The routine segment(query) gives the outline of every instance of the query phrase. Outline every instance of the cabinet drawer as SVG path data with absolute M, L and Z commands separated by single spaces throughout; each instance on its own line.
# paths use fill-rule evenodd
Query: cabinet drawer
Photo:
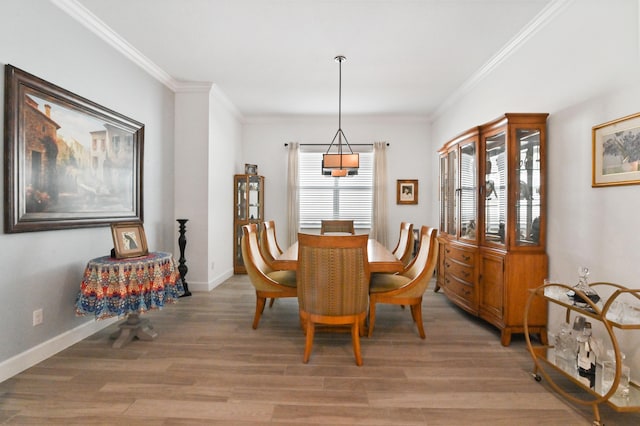
M 462 264 L 452 259 L 444 259 L 445 274 L 450 275 L 462 281 L 464 281 L 470 284 L 473 282 L 473 271 L 474 271 L 473 267 L 468 265 Z
M 475 252 L 464 249 L 458 248 L 448 244 L 445 248 L 445 256 L 449 259 L 454 260 L 459 263 L 470 266 L 475 266 Z
M 464 300 L 472 304 L 474 299 L 473 294 L 473 285 L 469 283 L 460 280 L 450 274 L 446 274 L 444 281 L 447 293 L 451 294 L 455 294 L 459 298 Z

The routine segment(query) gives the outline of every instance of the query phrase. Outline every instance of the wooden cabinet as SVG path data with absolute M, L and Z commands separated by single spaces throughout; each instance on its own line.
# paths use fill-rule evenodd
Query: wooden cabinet
M 234 273 L 246 273 L 241 248 L 242 226 L 251 223 L 258 223 L 264 221 L 264 176 L 241 174 L 234 176 L 234 246 L 233 250 L 234 256 Z
M 510 343 L 512 333 L 523 333 L 523 313 L 529 290 L 538 287 L 547 275 L 545 176 L 546 124 L 547 114 L 508 113 L 488 123 L 472 128 L 445 144 L 440 150 L 440 266 L 438 274 L 438 285 L 449 299 L 464 309 L 496 326 L 501 332 L 501 343 L 506 346 Z M 539 303 L 531 309 L 529 330 L 544 335 L 547 317 L 545 304 Z

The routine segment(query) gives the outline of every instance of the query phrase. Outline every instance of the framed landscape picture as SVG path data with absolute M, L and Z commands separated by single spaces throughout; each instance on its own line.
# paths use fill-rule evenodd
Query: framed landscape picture
M 144 125 L 10 65 L 5 65 L 5 145 L 4 156 L 5 202 L 4 231 L 8 233 L 97 226 L 107 226 L 112 222 L 143 221 L 142 168 Z
M 600 187 L 618 185 L 640 184 L 640 112 L 602 124 L 592 127 L 592 134 L 592 187 Z

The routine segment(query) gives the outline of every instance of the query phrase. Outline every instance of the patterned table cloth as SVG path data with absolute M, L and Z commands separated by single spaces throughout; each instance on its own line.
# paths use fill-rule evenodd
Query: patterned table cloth
M 96 258 L 89 261 L 86 267 L 80 290 L 75 303 L 76 315 L 83 315 L 94 314 L 97 319 L 101 319 L 133 313 L 140 314 L 152 309 L 160 309 L 167 303 L 174 303 L 184 292 L 184 287 L 172 253 L 152 252 L 145 256 L 125 259 L 118 259 L 107 256 Z

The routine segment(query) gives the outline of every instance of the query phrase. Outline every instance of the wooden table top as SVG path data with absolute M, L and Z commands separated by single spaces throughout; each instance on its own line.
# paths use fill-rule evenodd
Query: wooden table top
M 367 247 L 368 259 L 371 272 L 384 272 L 391 273 L 400 272 L 404 269 L 401 261 L 395 257 L 391 251 L 374 239 L 369 239 Z M 272 263 L 273 268 L 279 270 L 297 270 L 298 243 L 296 242 L 288 248 L 276 259 Z

